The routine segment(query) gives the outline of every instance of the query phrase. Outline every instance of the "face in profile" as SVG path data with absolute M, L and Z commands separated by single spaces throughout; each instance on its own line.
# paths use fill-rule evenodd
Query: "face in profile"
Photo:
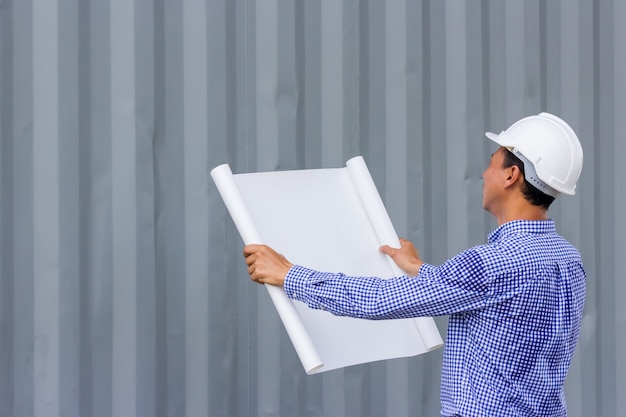
M 503 181 L 505 177 L 505 169 L 503 168 L 504 160 L 504 148 L 501 147 L 491 155 L 490 162 L 489 164 L 482 174 L 483 182 L 483 208 L 492 213 L 503 189 Z

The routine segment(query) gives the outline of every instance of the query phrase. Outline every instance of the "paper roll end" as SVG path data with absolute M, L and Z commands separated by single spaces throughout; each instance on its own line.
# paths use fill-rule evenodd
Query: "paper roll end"
M 430 352 L 440 348 L 444 346 L 443 342 L 441 343 L 432 345 L 427 347 L 427 352 Z
M 321 363 L 317 365 L 306 370 L 307 375 L 312 375 L 318 373 L 324 365 L 325 364 Z
M 213 168 L 210 172 L 211 177 L 215 179 L 218 176 L 223 173 L 230 173 L 232 176 L 232 172 L 228 164 L 225 163 L 220 165 Z
M 365 164 L 365 161 L 363 157 L 363 156 L 358 155 L 360 156 L 356 156 L 346 161 L 346 166 L 348 166 L 352 165 L 356 163 Z

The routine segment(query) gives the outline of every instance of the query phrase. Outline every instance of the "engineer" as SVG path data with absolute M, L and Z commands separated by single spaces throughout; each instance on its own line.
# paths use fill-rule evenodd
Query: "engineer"
M 565 121 L 547 112 L 520 119 L 501 134 L 486 133 L 487 137 L 501 146 L 491 156 L 489 165 L 483 173 L 483 207 L 497 219 L 498 227 L 488 236 L 488 243 L 467 249 L 438 266 L 423 262 L 413 244 L 401 238 L 401 248 L 381 247 L 381 252 L 391 257 L 407 275 L 390 279 L 371 277 L 352 277 L 339 273 L 320 272 L 293 264 L 266 245 L 248 245 L 243 249 L 252 281 L 283 287 L 288 297 L 306 303 L 310 308 L 323 309 L 337 315 L 369 319 L 382 319 L 450 315 L 441 378 L 441 416 L 567 416 L 563 386 L 579 336 L 585 295 L 585 273 L 579 252 L 556 232 L 554 221 L 548 217 L 548 208 L 560 193 L 573 195 L 582 169 L 583 151 L 576 134 Z

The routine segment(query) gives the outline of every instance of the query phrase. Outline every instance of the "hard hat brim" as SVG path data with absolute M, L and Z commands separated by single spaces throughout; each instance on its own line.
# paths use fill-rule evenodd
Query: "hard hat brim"
M 486 132 L 485 135 L 488 138 L 497 144 L 501 146 L 506 146 L 508 145 L 502 142 L 501 136 L 505 136 L 503 135 L 502 135 L 490 132 Z

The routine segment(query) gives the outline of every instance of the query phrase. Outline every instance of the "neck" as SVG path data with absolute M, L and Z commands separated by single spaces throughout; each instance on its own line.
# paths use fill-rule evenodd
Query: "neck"
M 497 217 L 498 222 L 498 226 L 511 221 L 518 220 L 548 220 L 547 211 L 543 210 L 540 212 L 516 213 L 511 213 L 507 215 Z
M 505 223 L 515 220 L 548 220 L 548 211 L 542 207 L 536 206 L 529 203 L 529 202 L 522 198 L 523 199 L 514 199 L 506 204 L 496 213 L 492 213 L 496 218 L 499 226 Z

